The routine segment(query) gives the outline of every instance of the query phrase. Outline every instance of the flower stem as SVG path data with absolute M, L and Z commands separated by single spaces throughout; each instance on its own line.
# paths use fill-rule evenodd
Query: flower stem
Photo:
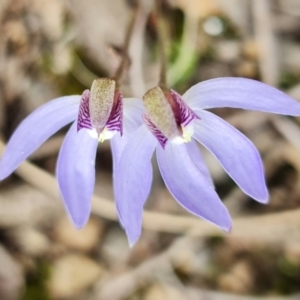
M 120 80 L 130 60 L 128 52 L 130 42 L 134 27 L 137 17 L 138 10 L 140 5 L 139 0 L 136 0 L 136 4 L 133 10 L 129 25 L 127 30 L 123 47 L 122 56 L 122 58 L 119 66 L 115 74 L 112 79 L 113 79 L 118 83 Z
M 163 89 L 167 89 L 167 62 L 166 35 L 166 29 L 163 20 L 161 12 L 161 4 L 162 4 L 161 0 L 155 0 L 155 4 L 156 26 L 157 35 L 158 39 L 159 53 L 161 61 L 160 78 L 159 82 L 159 86 Z

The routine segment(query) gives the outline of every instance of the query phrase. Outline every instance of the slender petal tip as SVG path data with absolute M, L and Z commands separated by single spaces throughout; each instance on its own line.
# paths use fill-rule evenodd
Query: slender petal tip
M 259 202 L 267 203 L 268 199 L 268 192 L 266 186 L 263 165 L 259 153 L 253 143 L 241 133 L 232 126 L 212 113 L 205 111 L 198 112 L 201 118 L 201 121 L 196 121 L 194 138 L 206 147 L 219 161 L 225 170 L 246 194 Z
M 77 132 L 77 124 L 75 122 L 68 132 L 60 151 L 57 164 L 57 177 L 61 195 L 64 201 L 64 204 L 69 215 L 74 225 L 78 230 L 86 224 L 91 212 L 91 201 L 94 189 L 95 179 L 95 160 L 98 143 L 98 139 L 94 139 L 89 136 L 88 130 L 84 129 Z
M 209 220 L 207 221 L 212 222 L 221 229 L 226 232 L 230 232 L 232 229 L 232 220 L 228 210 L 227 210 L 226 206 L 222 203 L 223 209 L 222 213 L 219 217 L 217 221 L 215 220 Z
M 84 212 L 80 211 L 68 211 L 69 217 L 71 220 L 75 228 L 78 230 L 82 229 L 86 224 L 88 221 L 90 215 L 90 211 L 92 209 L 89 209 L 89 210 Z
M 260 197 L 258 197 L 254 198 L 254 199 L 262 204 L 268 204 L 270 200 L 269 198 L 269 194 L 267 189 L 266 187 L 264 193 L 262 192 Z
M 195 152 L 191 155 L 191 149 L 187 148 L 185 144 L 175 145 L 177 144 L 167 143 L 165 150 L 158 146 L 156 150 L 158 164 L 162 177 L 168 189 L 178 203 L 191 213 L 212 223 L 219 227 L 224 231 L 228 231 L 231 229 L 232 223 L 230 215 L 228 211 L 205 176 L 201 173 L 201 169 L 199 164 L 196 165 L 193 160 L 195 157 Z
M 230 233 L 232 230 L 232 221 L 230 217 L 229 216 L 229 220 L 228 220 L 226 225 L 221 228 L 222 230 L 228 233 Z
M 132 249 L 138 240 L 140 236 L 141 232 L 140 230 L 140 233 L 135 235 L 130 235 L 129 231 L 128 233 L 126 232 L 127 237 L 130 249 L 131 247 Z
M 143 208 L 150 191 L 152 182 L 152 169 L 151 158 L 157 144 L 156 140 L 146 126 L 142 125 L 136 132 L 132 138 L 128 141 L 122 153 L 117 167 L 114 173 L 114 188 L 117 210 L 121 224 L 125 230 L 128 238 L 129 243 L 132 247 L 141 234 Z

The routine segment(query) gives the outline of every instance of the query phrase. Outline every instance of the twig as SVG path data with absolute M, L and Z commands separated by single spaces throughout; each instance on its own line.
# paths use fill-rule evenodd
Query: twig
M 278 82 L 279 78 L 279 66 L 276 53 L 276 39 L 272 25 L 270 4 L 270 0 L 253 0 L 252 3 L 254 21 L 255 33 L 257 43 L 259 51 L 259 59 L 260 69 L 263 81 L 271 85 L 276 86 Z
M 72 74 L 78 81 L 79 82 L 86 87 L 90 87 L 92 83 L 97 77 L 97 75 L 90 71 L 84 64 L 75 51 L 74 53 L 74 57 L 73 68 L 71 68 L 71 72 Z
M 138 3 L 134 9 L 126 34 L 122 51 L 122 57 L 121 62 L 117 70 L 115 76 L 114 74 L 113 78 L 117 83 L 119 82 L 128 63 L 129 58 L 128 51 L 131 38 L 135 25 L 139 8 L 139 0 Z
M 168 62 L 166 44 L 166 30 L 162 15 L 161 9 L 162 1 L 160 0 L 155 0 L 155 5 L 156 27 L 156 31 L 158 39 L 159 55 L 160 55 L 161 65 L 160 73 L 159 86 L 164 89 L 168 89 L 167 78 L 167 68 Z
M 295 147 L 300 151 L 300 129 L 298 125 L 294 122 L 284 117 L 277 116 L 273 116 L 271 119 L 272 122 L 275 127 L 286 139 L 288 141 Z
M 144 262 L 134 269 L 107 281 L 101 281 L 96 292 L 98 299 L 120 300 L 128 297 L 141 288 L 156 281 L 156 274 L 165 274 L 170 272 L 170 266 L 175 268 L 182 262 L 179 260 L 184 259 L 186 249 L 188 249 L 194 253 L 198 253 L 204 250 L 205 244 L 201 240 L 188 237 L 183 237 L 176 240 L 172 244 L 166 251 Z M 194 300 L 198 299 L 221 300 L 291 300 L 299 299 L 299 295 L 296 295 L 288 297 L 254 297 L 242 295 L 234 295 L 225 293 L 202 290 L 194 288 L 185 288 L 184 290 L 185 294 L 183 299 Z
M 142 98 L 146 90 L 146 85 L 144 81 L 143 66 L 143 62 L 144 46 L 146 26 L 149 15 L 153 5 L 153 0 L 142 0 L 141 3 L 140 8 L 137 14 L 137 18 L 136 22 L 131 39 L 129 49 L 129 53 L 131 61 L 129 72 L 129 80 L 131 92 L 133 97 Z
M 298 294 L 291 296 L 281 296 L 283 297 L 277 296 L 260 296 L 262 297 L 257 296 L 237 295 L 230 294 L 226 293 L 212 291 L 206 290 L 202 290 L 194 288 L 189 288 L 185 291 L 187 292 L 186 296 L 190 298 L 186 298 L 186 299 L 193 300 L 201 299 L 210 300 L 298 300 L 300 296 L 299 294 Z

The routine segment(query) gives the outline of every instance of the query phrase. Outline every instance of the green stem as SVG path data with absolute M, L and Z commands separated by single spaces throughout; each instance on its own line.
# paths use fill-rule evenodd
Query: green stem
M 198 41 L 199 19 L 190 15 L 185 13 L 184 17 L 183 32 L 179 53 L 177 57 L 175 62 L 169 68 L 167 76 L 170 86 L 175 86 L 182 81 L 187 78 L 187 76 L 191 74 L 191 70 L 195 67 L 196 63 L 200 56 L 198 52 L 198 46 L 197 39 Z

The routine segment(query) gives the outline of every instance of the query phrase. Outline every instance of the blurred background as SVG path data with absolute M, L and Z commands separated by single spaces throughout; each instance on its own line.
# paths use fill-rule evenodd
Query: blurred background
M 54 300 L 58 299 L 93 300 L 142 299 L 146 300 L 183 299 L 227 300 L 232 299 L 300 299 L 300 119 L 234 109 L 216 109 L 212 111 L 238 128 L 252 140 L 262 155 L 271 200 L 268 206 L 258 204 L 242 193 L 212 156 L 204 151 L 205 158 L 214 179 L 217 191 L 232 215 L 234 227 L 232 233 L 225 234 L 214 227 L 190 215 L 175 202 L 164 185 L 154 162 L 154 181 L 151 195 L 147 203 L 143 233 L 137 244 L 130 250 L 125 235 L 116 220 L 113 201 L 112 182 L 112 164 L 109 143 L 101 144 L 98 151 L 96 184 L 92 215 L 86 227 L 80 231 L 74 230 L 64 211 L 62 201 L 52 193 L 38 188 L 33 183 L 43 179 L 31 177 L 26 169 L 0 183 L 0 300 Z M 6 141 L 22 119 L 39 106 L 58 96 L 77 94 L 90 87 L 94 78 L 112 76 L 120 63 L 126 30 L 136 1 L 124 0 L 0 0 L 0 132 L 2 140 Z M 169 59 L 168 79 L 171 86 L 181 93 L 200 81 L 223 76 L 239 76 L 256 79 L 277 87 L 300 102 L 300 0 L 164 0 L 163 11 Z M 157 84 L 159 69 L 157 53 L 156 21 L 152 12 L 153 0 L 141 0 L 136 22 L 129 49 L 130 67 L 123 78 L 121 89 L 125 96 L 141 97 L 147 90 Z M 32 162 L 49 173 L 54 174 L 57 155 L 67 128 L 54 136 L 29 158 Z

